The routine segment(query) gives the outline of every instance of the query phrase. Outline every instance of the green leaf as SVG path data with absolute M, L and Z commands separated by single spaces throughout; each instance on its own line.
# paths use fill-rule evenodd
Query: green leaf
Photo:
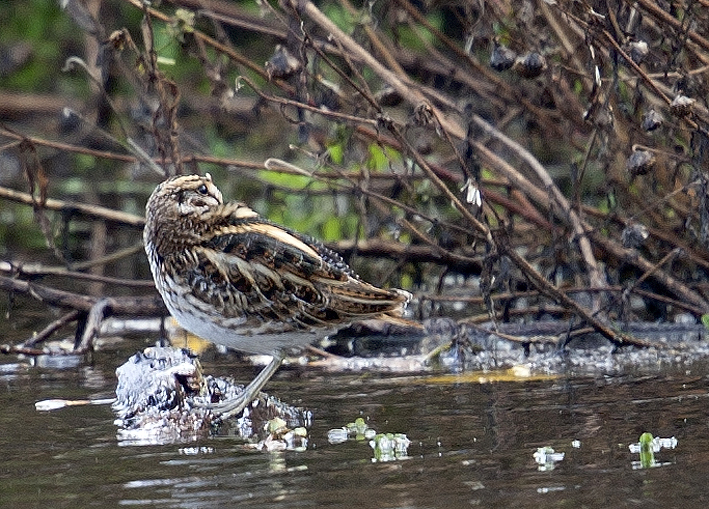
M 701 321 L 705 328 L 709 329 L 709 314 L 705 314 L 701 316 Z
M 342 237 L 342 223 L 340 219 L 334 216 L 332 216 L 323 223 L 322 228 L 322 232 L 323 240 L 327 242 L 330 241 L 340 240 Z
M 339 143 L 328 146 L 328 153 L 332 162 L 338 165 L 341 165 L 344 159 L 344 146 L 340 143 Z

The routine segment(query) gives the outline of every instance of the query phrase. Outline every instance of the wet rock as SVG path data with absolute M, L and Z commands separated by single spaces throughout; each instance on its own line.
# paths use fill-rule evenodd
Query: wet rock
M 195 440 L 226 426 L 238 436 L 269 448 L 275 448 L 274 442 L 281 441 L 284 448 L 300 447 L 304 441 L 287 434 L 294 429 L 310 425 L 309 411 L 289 406 L 263 393 L 245 409 L 240 417 L 223 422 L 219 413 L 209 407 L 210 403 L 224 402 L 239 395 L 245 387 L 228 378 L 204 375 L 197 359 L 185 350 L 168 347 L 152 347 L 134 355 L 124 364 L 117 369 L 118 384 L 113 409 L 117 416 L 115 423 L 119 427 L 118 438 L 122 443 L 137 445 L 182 442 Z M 286 424 L 277 428 L 266 426 L 270 421 L 281 420 Z

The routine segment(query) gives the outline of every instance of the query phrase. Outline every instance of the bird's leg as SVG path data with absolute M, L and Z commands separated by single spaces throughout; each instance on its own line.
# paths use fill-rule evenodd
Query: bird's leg
M 244 408 L 256 398 L 261 390 L 281 365 L 284 356 L 281 352 L 277 352 L 267 366 L 244 388 L 243 392 L 236 397 L 229 400 L 218 403 L 212 403 L 204 405 L 215 413 L 220 420 L 225 420 L 242 412 Z

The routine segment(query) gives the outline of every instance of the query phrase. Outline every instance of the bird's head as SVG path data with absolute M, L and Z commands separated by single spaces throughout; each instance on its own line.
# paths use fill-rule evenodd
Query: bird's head
M 222 194 L 212 181 L 211 175 L 207 173 L 205 176 L 193 175 L 182 175 L 170 178 L 157 186 L 148 200 L 146 207 L 146 213 L 148 220 L 171 220 L 188 219 L 192 217 L 197 217 L 223 204 Z

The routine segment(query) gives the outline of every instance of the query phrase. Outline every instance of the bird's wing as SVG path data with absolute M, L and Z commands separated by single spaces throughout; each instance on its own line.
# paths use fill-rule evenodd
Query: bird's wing
M 227 204 L 221 214 L 229 219 L 211 230 L 209 236 L 195 249 L 196 261 L 192 266 L 194 281 L 209 280 L 209 284 L 203 285 L 219 295 L 208 297 L 222 308 L 222 314 L 237 316 L 239 312 L 248 317 L 257 317 L 262 320 L 292 321 L 309 326 L 347 323 L 353 319 L 374 316 L 400 310 L 409 297 L 404 291 L 381 289 L 363 281 L 348 267 L 341 257 L 316 241 L 246 212 L 243 206 L 235 208 L 233 204 Z

